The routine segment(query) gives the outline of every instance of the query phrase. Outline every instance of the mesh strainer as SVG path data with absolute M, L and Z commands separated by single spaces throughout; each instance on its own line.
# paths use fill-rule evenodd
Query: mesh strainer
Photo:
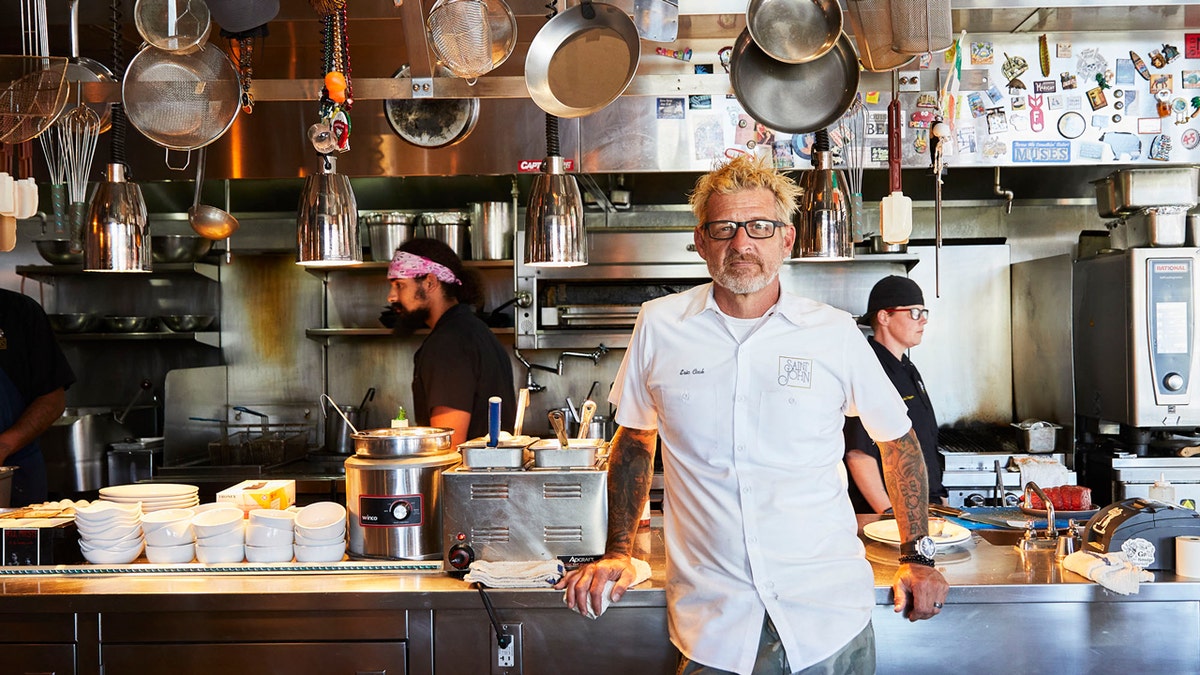
M 240 84 L 236 68 L 221 49 L 206 43 L 196 51 L 188 54 L 169 52 L 147 47 L 137 54 L 127 67 L 122 84 L 122 100 L 128 120 L 147 138 L 165 148 L 184 151 L 194 150 L 209 144 L 221 137 L 233 123 L 240 109 Z
M 900 54 L 892 49 L 893 38 L 892 33 L 891 0 L 847 0 L 847 15 L 857 43 L 860 61 L 865 69 L 872 72 L 882 72 L 903 66 L 914 58 L 912 54 Z
M 951 46 L 953 32 L 950 0 L 891 0 L 892 48 L 898 52 L 908 54 L 920 54 L 943 51 Z
M 12 56 L 4 55 L 0 57 L 0 142 L 18 144 L 34 138 L 48 128 L 63 109 L 68 99 L 68 90 L 65 79 L 68 59 L 61 57 Z
M 437 57 L 455 76 L 466 79 L 475 78 L 492 70 L 495 66 L 489 17 L 488 4 L 482 0 L 438 0 L 431 9 L 427 20 L 428 38 L 431 47 Z

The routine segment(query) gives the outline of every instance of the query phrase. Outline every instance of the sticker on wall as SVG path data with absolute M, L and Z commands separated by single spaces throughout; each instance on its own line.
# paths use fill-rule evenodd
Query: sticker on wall
M 1116 59 L 1115 64 L 1115 84 L 1128 85 L 1134 83 L 1135 71 L 1132 59 Z
M 693 155 L 696 160 L 709 160 L 721 157 L 725 144 L 724 131 L 717 116 L 713 115 L 695 115 L 692 120 L 693 128 Z
M 1097 48 L 1087 48 L 1080 51 L 1076 64 L 1076 73 L 1080 79 L 1090 82 L 1095 81 L 1095 77 L 1098 73 L 1102 73 L 1108 68 L 1107 61 Z
M 1001 68 L 1001 72 L 1004 78 L 1010 81 L 1015 79 L 1028 70 L 1028 62 L 1022 57 L 1018 55 L 1014 56 L 1004 53 L 1005 60 Z
M 656 115 L 658 119 L 685 119 L 685 99 L 681 98 L 658 98 L 656 105 Z
M 712 106 L 711 97 L 710 95 L 688 95 L 688 108 L 691 110 L 711 110 Z
M 1072 54 L 1072 44 L 1069 42 L 1056 42 L 1056 58 L 1071 58 Z
M 1130 57 L 1137 72 L 1144 80 L 1150 80 L 1150 73 L 1145 63 L 1138 54 L 1131 50 L 1129 53 Z
M 1100 141 L 1106 143 L 1112 152 L 1114 161 L 1120 161 L 1124 155 L 1130 160 L 1140 159 L 1142 143 L 1137 135 L 1127 132 L 1105 132 L 1099 137 Z
M 1002 102 L 1004 97 L 1003 93 L 999 89 L 996 85 L 991 85 L 987 90 L 987 95 L 993 104 L 998 104 Z
M 886 147 L 872 146 L 870 149 L 870 160 L 874 163 L 888 163 L 888 151 Z
M 928 149 L 928 129 L 918 129 L 914 132 L 913 145 L 914 150 L 919 154 L 925 154 Z
M 920 109 L 913 112 L 908 123 L 909 128 L 927 129 L 931 127 L 934 121 L 936 116 L 935 112 L 927 109 Z
M 1034 94 L 1028 97 L 1028 103 L 1030 110 L 1029 118 L 1030 122 L 1030 130 L 1034 132 L 1043 132 L 1045 119 L 1043 109 L 1043 96 Z
M 1053 80 L 1040 80 L 1034 82 L 1033 92 L 1041 94 L 1055 93 L 1057 90 L 1057 83 Z
M 1103 157 L 1105 145 L 1101 143 L 1097 143 L 1088 141 L 1084 141 L 1079 144 L 1078 156 L 1083 159 L 1101 160 Z
M 925 108 L 932 109 L 937 108 L 937 99 L 935 94 L 926 92 L 918 95 L 915 105 L 919 108 Z
M 970 63 L 973 65 L 979 65 L 992 64 L 994 56 L 993 46 L 990 41 L 970 42 Z
M 1060 80 L 1063 90 L 1074 89 L 1077 87 L 1077 81 L 1075 75 L 1069 72 L 1065 71 L 1060 75 Z
M 1200 133 L 1195 129 L 1186 129 L 1181 136 L 1181 142 L 1184 147 L 1189 150 L 1194 149 L 1200 144 Z
M 986 117 L 987 127 L 990 134 L 995 135 L 1008 132 L 1008 122 L 1007 117 L 1003 108 L 993 108 L 988 111 Z
M 1014 78 L 1008 82 L 1008 90 L 1009 94 L 1019 94 L 1026 90 L 1026 86 L 1023 81 L 1018 78 Z
M 1151 77 L 1149 87 L 1150 93 L 1156 95 L 1162 92 L 1169 93 L 1173 88 L 1173 75 L 1169 74 L 1155 74 Z
M 1156 67 L 1161 68 L 1170 63 L 1174 62 L 1180 55 L 1179 51 L 1175 46 L 1163 43 L 1161 51 L 1152 51 L 1152 61 L 1161 61 L 1162 65 L 1156 65 Z
M 974 154 L 978 152 L 977 137 L 976 131 L 974 127 L 965 125 L 956 129 L 956 141 L 957 149 L 960 154 Z
M 794 166 L 790 140 L 788 141 L 776 141 L 772 144 L 774 159 L 774 165 L 776 169 L 790 169 Z
M 1039 51 L 1039 64 L 1041 73 L 1043 77 L 1048 77 L 1050 73 L 1050 61 L 1048 43 L 1046 34 L 1041 34 L 1038 39 Z
M 1059 119 L 1057 123 L 1058 132 L 1066 139 L 1075 139 L 1082 135 L 1086 129 L 1086 123 L 1083 117 L 1080 113 L 1074 111 L 1070 111 L 1063 114 Z
M 1026 131 L 1028 118 L 1025 115 L 1015 112 L 1009 115 L 1009 125 L 1010 129 L 1018 133 Z
M 1138 118 L 1137 123 L 1137 134 L 1157 134 L 1161 133 L 1162 126 L 1161 122 L 1161 118 L 1151 117 L 1147 118 Z
M 868 110 L 866 126 L 866 137 L 886 137 L 887 133 L 887 115 L 886 111 L 882 111 Z
M 1169 161 L 1172 148 L 1172 141 L 1169 135 L 1162 134 L 1155 137 L 1151 142 L 1148 154 L 1149 159 L 1160 161 Z
M 1069 162 L 1071 157 L 1071 144 L 1066 141 L 1049 140 L 1045 141 L 1012 141 L 1012 162 L 1017 163 L 1054 163 Z
M 1013 96 L 1010 100 L 1010 108 L 1015 111 L 1025 110 L 1026 105 L 1026 97 L 1022 96 Z
M 1052 94 L 1045 97 L 1047 109 L 1053 111 L 1062 109 L 1064 104 L 1062 95 L 1056 94 Z
M 1107 106 L 1107 99 L 1102 88 L 1100 86 L 1087 91 L 1088 100 L 1092 110 L 1097 110 Z
M 1070 110 L 1079 110 L 1082 106 L 1082 96 L 1078 93 L 1072 93 L 1064 95 L 1064 108 Z
M 1123 90 L 1124 94 L 1123 95 L 1124 101 L 1127 109 L 1132 112 L 1134 109 L 1133 107 L 1138 98 L 1137 96 L 1138 92 L 1135 90 Z
M 1174 117 L 1176 125 L 1182 125 L 1187 124 L 1190 119 L 1188 112 L 1188 105 L 1186 100 L 1182 97 L 1177 97 L 1171 100 L 1171 112 Z
M 977 118 L 986 114 L 986 111 L 982 97 L 978 92 L 973 92 L 968 94 L 967 98 L 969 110 L 971 111 L 972 117 Z
M 932 65 L 932 54 L 928 52 L 920 55 L 918 59 L 918 67 L 921 69 L 929 69 Z
M 1093 115 L 1091 119 L 1091 126 L 1100 129 L 1108 128 L 1110 120 L 1108 116 L 1102 115 Z
M 803 163 L 810 163 L 812 158 L 812 149 L 815 142 L 815 133 L 808 133 L 793 135 L 792 140 L 792 150 L 794 155 Z M 799 164 L 803 166 L 807 164 Z
M 1200 71 L 1194 70 L 1183 70 L 1181 74 L 1181 81 L 1183 89 L 1191 89 L 1200 88 Z

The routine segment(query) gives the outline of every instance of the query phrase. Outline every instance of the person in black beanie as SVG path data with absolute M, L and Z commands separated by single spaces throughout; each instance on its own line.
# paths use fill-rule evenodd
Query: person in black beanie
M 918 369 L 906 354 L 908 349 L 920 344 L 929 316 L 920 287 L 909 278 L 892 275 L 882 279 L 871 289 L 866 313 L 860 318 L 860 323 L 869 324 L 875 333 L 868 340 L 889 378 L 908 406 L 908 412 L 924 455 L 929 483 L 929 498 L 931 503 L 945 503 L 948 494 L 942 482 L 942 467 L 937 449 L 938 427 L 933 407 Z M 857 513 L 888 513 L 892 506 L 883 477 L 880 452 L 857 417 L 847 417 L 844 428 L 846 443 L 845 463 L 850 477 L 849 493 Z

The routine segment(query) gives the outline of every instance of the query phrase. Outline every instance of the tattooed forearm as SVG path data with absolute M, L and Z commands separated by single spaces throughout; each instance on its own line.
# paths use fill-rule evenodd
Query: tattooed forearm
M 656 440 L 656 431 L 619 427 L 610 445 L 608 480 L 608 532 L 607 555 L 631 556 L 633 551 L 633 540 L 645 502 L 648 498 L 653 469 L 653 456 Z
M 926 535 L 928 531 L 928 480 L 922 452 L 914 431 L 910 429 L 907 435 L 893 441 L 877 443 L 881 452 L 882 465 L 888 494 L 891 501 L 902 541 L 907 541 Z

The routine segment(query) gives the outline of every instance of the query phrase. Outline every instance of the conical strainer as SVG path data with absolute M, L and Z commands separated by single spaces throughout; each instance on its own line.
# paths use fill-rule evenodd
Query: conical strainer
M 431 9 L 427 21 L 428 40 L 436 56 L 455 76 L 466 79 L 473 79 L 490 71 L 495 67 L 488 4 L 482 0 L 438 0 Z

